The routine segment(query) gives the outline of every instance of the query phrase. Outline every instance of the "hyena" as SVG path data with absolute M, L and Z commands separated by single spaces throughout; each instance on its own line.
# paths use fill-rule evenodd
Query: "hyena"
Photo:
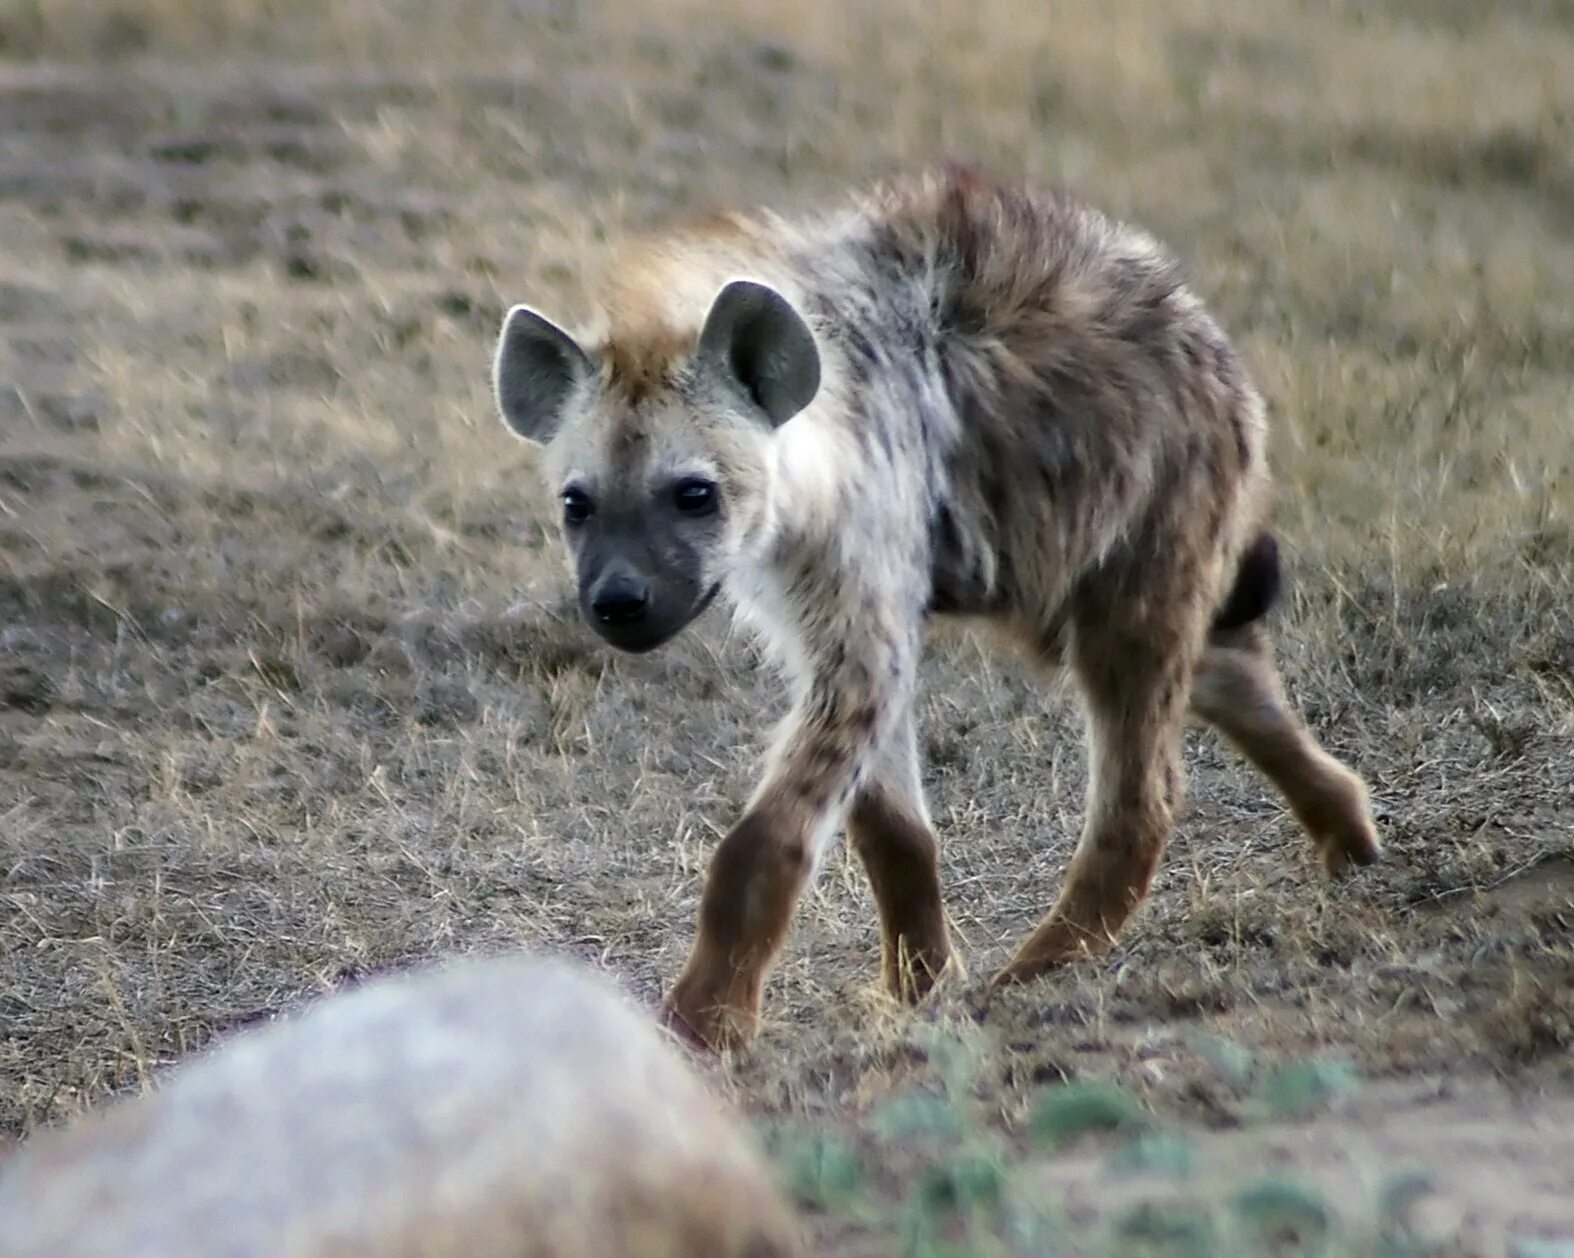
M 508 312 L 494 363 L 495 398 L 510 429 L 544 448 L 543 471 L 558 494 L 583 616 L 614 647 L 641 653 L 667 642 L 723 591 L 775 651 L 791 683 L 792 709 L 751 802 L 716 851 L 703 889 L 693 953 L 666 1002 L 672 1023 L 714 1046 L 752 1034 L 768 967 L 783 942 L 795 901 L 834 832 L 843 824 L 871 882 L 881 923 L 884 983 L 907 999 L 922 997 L 952 957 L 914 731 L 914 693 L 925 623 L 940 616 L 989 621 L 1038 663 L 1069 666 L 1085 703 L 1091 759 L 1085 825 L 1056 903 L 994 981 L 1023 981 L 1109 943 L 1146 893 L 1182 794 L 1181 736 L 1189 710 L 1221 730 L 1280 790 L 1332 871 L 1374 860 L 1379 848 L 1362 780 L 1323 751 L 1285 698 L 1261 621 L 1279 586 L 1278 550 L 1266 527 L 1265 409 L 1226 337 L 1153 238 L 1066 197 L 996 184 L 965 170 L 948 170 L 873 190 L 819 216 L 727 215 L 640 242 L 611 268 L 598 322 L 579 339 L 525 305 Z
M 608 984 L 560 961 L 511 956 L 456 962 L 434 970 L 380 979 L 319 1000 L 301 1015 L 237 1036 L 174 1070 L 158 1089 L 33 1138 L 0 1164 L 0 1254 L 7 1258 L 168 1258 L 209 1255 L 260 1258 L 781 1258 L 802 1252 L 797 1224 L 751 1140 L 713 1099 L 653 1021 Z

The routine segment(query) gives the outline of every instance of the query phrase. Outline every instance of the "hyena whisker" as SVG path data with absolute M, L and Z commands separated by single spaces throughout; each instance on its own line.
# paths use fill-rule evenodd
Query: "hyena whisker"
M 611 267 L 599 333 L 579 339 L 525 306 L 509 312 L 493 375 L 502 416 L 517 434 L 544 447 L 543 472 L 563 501 L 564 530 L 586 620 L 616 648 L 650 651 L 685 628 L 719 587 L 758 633 L 791 682 L 792 708 L 749 806 L 718 847 L 705 885 L 694 952 L 668 999 L 673 1017 L 711 1045 L 746 1039 L 758 1017 L 763 982 L 825 843 L 843 824 L 875 890 L 887 985 L 907 999 L 919 999 L 953 961 L 912 718 L 925 625 L 943 616 L 989 620 L 1050 672 L 1068 665 L 1087 705 L 1091 769 L 1085 826 L 1058 901 L 996 981 L 1019 981 L 1109 944 L 1146 893 L 1183 795 L 1180 730 L 1191 713 L 1213 723 L 1279 788 L 1333 870 L 1373 860 L 1379 848 L 1361 780 L 1322 751 L 1284 696 L 1261 623 L 1279 589 L 1279 557 L 1268 530 L 1265 410 L 1230 343 L 1153 239 L 1066 198 L 1001 186 L 955 169 L 878 190 L 819 217 L 730 216 L 642 243 Z

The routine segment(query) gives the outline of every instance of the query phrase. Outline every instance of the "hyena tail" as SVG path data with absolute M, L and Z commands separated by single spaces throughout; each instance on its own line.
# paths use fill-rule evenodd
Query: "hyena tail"
M 1216 613 L 1211 628 L 1215 633 L 1241 628 L 1264 617 L 1279 597 L 1282 587 L 1282 574 L 1277 541 L 1271 533 L 1264 531 L 1258 535 L 1242 554 L 1231 589 L 1223 604 Z

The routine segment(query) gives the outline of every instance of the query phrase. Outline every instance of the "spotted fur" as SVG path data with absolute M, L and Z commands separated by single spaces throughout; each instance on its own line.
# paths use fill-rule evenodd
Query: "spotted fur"
M 1108 943 L 1145 894 L 1181 797 L 1180 731 L 1189 709 L 1216 726 L 1277 784 L 1333 869 L 1374 859 L 1378 846 L 1361 780 L 1322 751 L 1283 696 L 1260 623 L 1278 587 L 1278 554 L 1266 530 L 1265 411 L 1229 341 L 1152 238 L 1063 196 L 1029 192 L 954 170 L 880 189 L 817 218 L 733 217 L 639 243 L 612 266 L 601 323 L 582 339 L 591 382 L 554 421 L 543 464 L 553 486 L 593 483 L 609 503 L 649 501 L 662 477 L 700 468 L 719 485 L 722 516 L 689 560 L 682 598 L 719 585 L 777 655 L 793 688 L 793 707 L 753 800 L 717 850 L 703 894 L 695 950 L 668 1000 L 673 1019 L 709 1044 L 735 1043 L 753 1030 L 765 975 L 784 938 L 795 901 L 834 832 L 845 823 L 876 891 L 890 988 L 920 997 L 951 962 L 933 836 L 922 794 L 912 712 L 924 626 L 935 617 L 969 617 L 994 623 L 1039 663 L 1070 666 L 1086 702 L 1091 767 L 1086 824 L 1057 903 L 998 978 L 1021 981 Z M 752 342 L 731 372 L 695 353 L 705 327 L 738 275 L 774 289 L 811 328 L 819 383 L 811 402 L 785 423 L 768 425 L 717 378 L 749 381 L 752 361 L 790 372 Z M 503 411 L 528 436 L 533 419 Z M 666 528 L 642 515 L 641 534 Z

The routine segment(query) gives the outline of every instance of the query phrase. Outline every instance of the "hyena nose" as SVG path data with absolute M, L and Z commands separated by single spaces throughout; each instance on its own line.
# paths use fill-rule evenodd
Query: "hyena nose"
M 646 613 L 649 597 L 647 586 L 630 577 L 619 575 L 608 578 L 593 593 L 591 604 L 592 612 L 601 623 L 607 625 L 627 625 L 641 620 Z

